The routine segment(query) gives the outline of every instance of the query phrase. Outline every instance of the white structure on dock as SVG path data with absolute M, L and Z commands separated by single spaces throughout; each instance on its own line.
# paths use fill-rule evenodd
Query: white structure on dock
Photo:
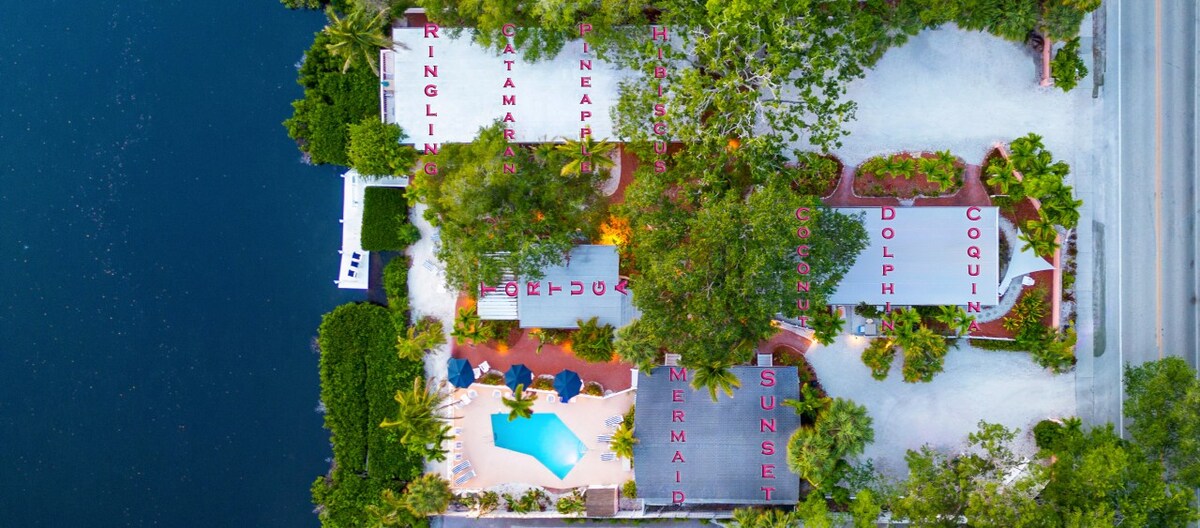
M 334 282 L 342 289 L 357 289 L 364 290 L 368 288 L 369 274 L 369 252 L 361 247 L 361 237 L 364 201 L 366 188 L 371 186 L 386 187 L 406 187 L 409 181 L 408 177 L 365 177 L 352 169 L 342 175 L 344 186 L 342 222 L 342 246 L 338 279 Z

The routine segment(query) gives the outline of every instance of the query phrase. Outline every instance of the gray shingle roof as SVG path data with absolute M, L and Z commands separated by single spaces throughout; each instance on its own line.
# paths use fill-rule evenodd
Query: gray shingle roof
M 801 424 L 793 409 L 778 405 L 786 398 L 799 398 L 799 378 L 795 367 L 746 367 L 731 368 L 742 382 L 731 399 L 719 392 L 719 402 L 714 404 L 707 391 L 694 391 L 686 381 L 672 378 L 669 367 L 655 368 L 651 375 L 639 374 L 635 416 L 635 432 L 639 440 L 634 449 L 634 464 L 638 493 L 648 504 L 671 504 L 682 492 L 684 504 L 793 504 L 799 500 L 799 477 L 789 471 L 786 464 L 786 445 L 789 437 Z M 765 386 L 764 371 L 774 372 L 774 386 Z M 763 420 L 774 419 L 775 431 L 764 430 Z M 773 443 L 774 454 L 763 455 L 767 441 Z M 763 487 L 773 487 L 769 501 L 765 497 Z M 774 478 L 763 478 L 764 467 L 774 474 Z M 772 410 L 762 410 L 763 403 L 771 404 L 775 404 Z M 678 441 L 682 430 L 685 441 Z M 676 461 L 676 452 L 684 461 Z M 677 440 L 672 442 L 672 430 Z M 672 401 L 676 395 L 681 402 Z

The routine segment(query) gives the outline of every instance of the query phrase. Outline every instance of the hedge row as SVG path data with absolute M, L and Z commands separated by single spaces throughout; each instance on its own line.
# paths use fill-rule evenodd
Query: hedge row
M 366 188 L 363 207 L 363 219 L 360 240 L 363 249 L 370 251 L 401 251 L 419 239 L 419 232 L 415 226 L 408 222 L 408 206 L 403 187 L 373 187 Z

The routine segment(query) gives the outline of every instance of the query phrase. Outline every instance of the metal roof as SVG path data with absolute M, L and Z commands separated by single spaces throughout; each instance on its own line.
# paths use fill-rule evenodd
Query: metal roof
M 796 367 L 759 367 L 741 366 L 730 369 L 741 381 L 741 388 L 735 390 L 733 399 L 719 392 L 719 401 L 714 403 L 707 391 L 694 391 L 685 379 L 671 375 L 672 366 L 655 368 L 651 374 L 639 373 L 635 412 L 635 433 L 639 441 L 634 448 L 635 478 L 639 495 L 648 505 L 677 503 L 682 493 L 683 505 L 692 504 L 795 504 L 799 498 L 800 478 L 787 469 L 786 447 L 789 436 L 800 426 L 800 419 L 793 409 L 779 405 L 786 398 L 799 398 L 799 381 Z M 767 442 L 772 442 L 773 454 L 763 455 Z M 774 420 L 775 431 L 771 432 L 764 421 Z M 767 501 L 763 487 L 774 487 Z M 674 367 L 676 375 L 686 372 L 682 367 Z M 766 386 L 770 375 L 774 375 L 774 385 Z M 773 408 L 764 411 L 763 406 L 772 402 Z

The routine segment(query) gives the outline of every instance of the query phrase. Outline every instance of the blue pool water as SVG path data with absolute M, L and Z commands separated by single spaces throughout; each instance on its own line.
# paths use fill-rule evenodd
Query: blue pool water
M 507 414 L 499 413 L 491 415 L 495 446 L 533 456 L 560 479 L 564 479 L 588 449 L 571 430 L 554 413 L 536 413 L 527 419 L 519 418 L 509 422 Z

